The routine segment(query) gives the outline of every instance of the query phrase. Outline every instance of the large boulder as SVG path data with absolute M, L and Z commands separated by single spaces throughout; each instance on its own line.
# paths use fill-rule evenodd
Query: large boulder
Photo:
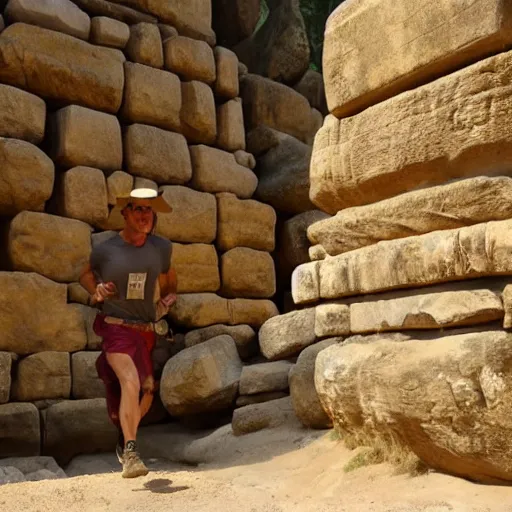
M 11 86 L 5 85 L 0 85 L 0 137 L 6 137 L 23 140 L 37 145 L 42 142 L 45 130 L 46 112 L 46 104 L 41 98 Z
M 17 272 L 0 272 L 0 309 L 2 313 L 0 317 L 0 350 L 10 351 L 19 354 L 30 354 L 35 352 L 52 351 L 61 351 L 72 352 L 84 349 L 88 343 L 82 315 L 77 306 L 67 304 L 67 287 L 63 284 L 58 284 L 37 274 Z
M 214 144 L 217 134 L 217 123 L 214 94 L 211 88 L 205 83 L 194 80 L 195 81 L 185 82 L 181 83 L 182 91 L 181 129 L 189 142 L 203 144 Z
M 315 335 L 319 338 L 323 338 L 333 336 L 340 336 L 348 334 L 352 331 L 351 320 L 351 306 L 344 304 L 320 304 L 315 309 Z
M 157 25 L 150 23 L 139 23 L 130 27 L 130 37 L 127 43 L 125 51 L 130 61 L 157 68 L 163 68 L 164 62 L 164 58 L 162 42 L 160 31 Z
M 315 384 L 322 405 L 340 432 L 395 442 L 411 450 L 431 468 L 491 485 L 512 481 L 512 465 L 510 461 L 510 436 L 511 424 L 510 395 L 512 352 L 512 335 L 498 331 L 458 335 L 424 341 L 412 340 L 399 343 L 385 340 L 367 344 L 334 345 L 322 351 L 317 357 L 315 373 Z
M 217 141 L 217 146 L 227 151 L 234 152 L 238 150 L 245 150 L 246 146 L 245 137 L 245 133 L 242 104 L 240 98 L 236 98 L 225 103 L 217 108 L 217 124 L 218 128 Z
M 235 343 L 231 337 L 226 335 L 222 335 L 205 342 L 184 350 L 169 360 L 164 369 L 160 383 L 160 395 L 162 402 L 170 414 L 176 416 L 181 416 L 224 409 L 233 405 L 237 394 L 242 367 Z
M 236 247 L 247 247 L 258 250 L 272 252 L 275 247 L 275 227 L 277 219 L 275 210 L 269 205 L 253 200 L 240 200 L 233 194 L 220 192 L 217 196 L 218 212 L 218 230 L 216 242 L 220 250 L 227 251 Z
M 81 351 L 71 355 L 72 394 L 74 399 L 83 399 L 104 398 L 106 394 L 104 383 L 99 377 L 96 368 L 96 362 L 101 352 L 97 351 Z
M 177 293 L 216 292 L 220 287 L 220 278 L 218 257 L 214 246 L 207 244 L 183 244 L 173 243 L 172 262 L 172 267 L 176 270 L 178 281 Z
M 102 452 L 111 452 L 118 438 L 118 431 L 110 421 L 108 417 L 105 399 L 98 398 L 94 399 L 64 401 L 49 407 L 43 417 L 45 433 L 42 445 L 42 454 L 53 456 L 60 465 L 67 465 L 75 455 Z
M 129 7 L 115 3 L 109 0 L 73 0 L 80 8 L 92 15 L 97 16 L 102 16 L 114 19 L 126 23 L 130 25 L 142 22 L 157 23 L 157 19 L 153 16 L 141 12 Z
M 383 240 L 389 240 L 427 233 L 433 231 L 456 228 L 494 220 L 505 220 L 512 217 L 512 178 L 503 176 L 495 177 L 480 176 L 407 193 L 369 205 L 344 209 L 335 215 L 316 222 L 308 227 L 307 234 L 310 241 L 321 246 L 322 250 L 329 255 L 333 256 L 363 247 L 375 244 Z
M 0 179 L 0 215 L 13 216 L 24 210 L 30 210 L 43 211 L 46 201 L 51 197 L 54 185 L 55 175 L 54 165 L 51 159 L 37 147 L 27 142 L 8 138 L 0 138 L 0 165 L 2 172 Z
M 0 352 L 0 404 L 6 403 L 9 401 L 11 386 L 11 373 L 12 363 L 13 357 L 11 353 L 7 352 Z
M 311 308 L 291 312 L 278 316 L 273 317 L 263 324 L 259 332 L 259 341 L 261 353 L 269 360 L 285 359 L 298 354 L 308 346 L 316 342 L 315 329 L 315 309 Z
M 406 288 L 492 275 L 512 275 L 512 263 L 509 257 L 512 241 L 512 221 L 498 221 L 457 229 L 435 232 L 381 243 L 319 261 L 304 264 L 296 268 L 292 277 L 292 293 L 296 304 L 315 301 L 321 298 L 329 299 L 400 288 Z
M 15 270 L 27 272 L 37 272 L 55 281 L 64 282 L 77 281 L 84 266 L 88 260 L 91 249 L 91 228 L 86 224 L 77 220 L 64 218 L 43 213 L 25 211 L 17 215 L 10 224 L 9 228 L 7 252 L 11 263 Z
M 322 74 L 309 68 L 299 82 L 295 85 L 294 89 L 308 99 L 311 106 L 317 110 L 323 115 L 327 115 L 328 111 L 327 108 L 324 83 Z
M 8 404 L 0 405 L 0 458 L 7 457 L 21 457 L 38 456 L 40 453 L 40 423 L 39 412 L 35 405 L 28 403 L 10 403 Z
M 291 368 L 295 365 L 287 361 L 274 361 L 276 362 L 262 363 L 244 366 L 241 374 L 239 388 L 240 395 L 251 395 L 261 393 L 277 391 L 287 391 L 289 386 L 288 379 Z
M 20 87 L 48 99 L 73 103 L 99 110 L 115 113 L 120 109 L 123 94 L 124 78 L 123 65 L 119 57 L 112 54 L 112 50 L 95 46 L 68 35 L 22 23 L 15 23 L 0 33 L 0 81 Z M 19 55 L 24 55 L 23 59 L 19 60 Z
M 463 67 L 510 46 L 512 42 L 512 36 L 508 28 L 512 20 L 512 11 L 499 0 L 493 0 L 469 5 L 455 1 L 422 3 L 405 0 L 364 0 L 357 2 L 343 2 L 330 16 L 326 25 L 323 58 L 323 68 L 329 110 L 339 117 L 349 116 L 373 104 Z
M 220 43 L 230 47 L 252 35 L 260 18 L 260 0 L 215 0 L 212 2 L 213 12 L 213 27 Z
M 214 86 L 214 90 L 215 94 L 223 98 L 231 99 L 238 97 L 239 91 L 238 58 L 235 53 L 228 49 L 218 46 L 214 48 L 214 52 L 216 71 L 216 80 Z
M 333 425 L 331 420 L 324 410 L 317 393 L 315 386 L 315 366 L 318 354 L 323 350 L 332 345 L 338 343 L 338 339 L 333 338 L 318 342 L 304 349 L 299 356 L 296 363 L 290 371 L 289 376 L 289 384 L 290 394 L 294 410 L 296 415 L 303 425 L 309 428 L 322 429 L 329 428 Z
M 311 186 L 310 197 L 319 208 L 333 214 L 344 208 L 372 203 L 409 191 L 443 183 L 456 179 L 484 175 L 508 174 L 508 169 L 512 163 L 511 137 L 507 131 L 510 100 L 506 84 L 512 77 L 512 52 L 502 53 L 376 105 L 350 118 L 339 120 L 333 116 L 328 116 L 315 139 L 310 172 Z M 475 95 L 475 84 L 486 93 Z M 439 98 L 439 102 L 432 102 L 430 98 Z
M 117 204 L 117 198 L 123 196 L 128 196 L 133 188 L 134 180 L 133 176 L 123 171 L 118 170 L 109 175 L 106 181 L 107 183 L 108 204 L 114 206 Z
M 52 457 L 36 456 L 31 457 L 11 457 L 0 459 L 0 470 L 15 469 L 20 472 L 23 478 L 18 481 L 32 481 L 67 478 L 66 474 L 63 470 Z
M 69 398 L 71 390 L 71 379 L 70 356 L 68 352 L 42 352 L 30 355 L 19 362 L 16 369 L 16 376 L 13 383 L 13 396 L 15 400 L 22 402 L 32 401 L 46 399 Z
M 257 329 L 258 329 L 269 319 L 277 316 L 279 312 L 275 303 L 270 300 L 236 298 L 228 301 L 228 305 L 230 316 L 230 323 L 233 325 L 247 324 Z

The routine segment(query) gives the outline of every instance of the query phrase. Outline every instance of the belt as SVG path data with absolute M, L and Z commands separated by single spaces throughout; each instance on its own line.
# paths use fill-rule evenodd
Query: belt
M 169 331 L 169 327 L 167 321 L 164 319 L 162 319 L 157 322 L 142 322 L 124 319 L 119 318 L 110 316 L 105 316 L 104 319 L 105 322 L 112 325 L 118 325 L 127 327 L 144 332 L 154 332 L 159 335 L 163 336 L 167 335 Z

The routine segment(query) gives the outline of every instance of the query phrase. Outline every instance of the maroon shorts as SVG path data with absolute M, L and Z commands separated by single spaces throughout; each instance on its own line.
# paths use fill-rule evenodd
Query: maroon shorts
M 96 369 L 106 388 L 106 398 L 109 417 L 116 426 L 120 427 L 119 414 L 121 395 L 121 388 L 118 378 L 105 357 L 107 353 L 121 353 L 129 355 L 133 361 L 137 370 L 141 388 L 148 377 L 153 377 L 153 368 L 151 354 L 155 344 L 155 333 L 138 331 L 129 327 L 109 324 L 105 322 L 104 315 L 98 314 L 93 325 L 94 332 L 103 339 L 101 346 L 102 351 L 96 362 Z

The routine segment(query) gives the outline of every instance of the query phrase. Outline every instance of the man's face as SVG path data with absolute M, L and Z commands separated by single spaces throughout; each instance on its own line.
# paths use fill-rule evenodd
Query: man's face
M 154 213 L 151 206 L 151 202 L 149 200 L 139 199 L 134 199 L 131 204 L 126 207 L 124 211 L 125 223 L 132 231 L 139 233 L 149 234 L 152 230 L 154 219 Z

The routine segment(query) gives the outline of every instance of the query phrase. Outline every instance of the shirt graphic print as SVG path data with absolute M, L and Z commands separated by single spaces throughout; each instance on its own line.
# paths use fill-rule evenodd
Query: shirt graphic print
M 147 273 L 129 273 L 128 277 L 128 281 L 126 295 L 127 300 L 144 300 L 145 285 L 147 277 Z

